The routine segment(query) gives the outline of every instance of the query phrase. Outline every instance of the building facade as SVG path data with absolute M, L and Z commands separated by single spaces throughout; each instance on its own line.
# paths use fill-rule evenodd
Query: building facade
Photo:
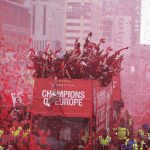
M 131 16 L 116 16 L 113 18 L 115 18 L 113 22 L 114 22 L 113 27 L 113 47 L 116 49 L 120 49 L 128 46 L 129 48 L 131 45 L 131 23 L 132 19 L 131 21 Z M 128 51 L 128 55 L 130 52 L 131 51 Z
M 42 0 L 32 0 L 31 6 L 32 14 L 32 35 L 33 43 L 32 47 L 36 49 L 34 50 L 40 51 L 44 50 L 46 46 L 47 43 L 50 43 L 50 47 L 53 49 L 63 48 L 63 44 L 64 24 L 64 7 L 64 3 L 62 0 L 61 2 L 57 0 L 46 0 L 48 1 Z
M 99 2 L 95 2 L 90 0 L 66 0 L 65 6 L 67 11 L 65 19 L 65 37 L 64 41 L 65 49 L 68 50 L 73 49 L 76 38 L 80 41 L 81 45 L 83 46 L 85 40 L 89 32 L 93 32 L 93 36 L 92 36 L 94 41 L 97 40 L 97 42 L 102 34 L 100 28 L 101 26 L 102 12 L 100 8 L 102 8 L 102 2 L 98 1 Z
M 20 51 L 27 49 L 29 47 L 31 35 L 31 15 L 28 9 L 29 8 L 24 7 L 24 5 L 16 3 L 9 1 L 1 0 L 0 3 L 0 24 L 1 36 L 3 39 L 3 52 L 7 52 L 5 51 L 16 53 L 20 53 Z

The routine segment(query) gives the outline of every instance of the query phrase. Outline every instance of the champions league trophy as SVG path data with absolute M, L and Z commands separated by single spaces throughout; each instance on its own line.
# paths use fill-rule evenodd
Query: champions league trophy
M 52 104 L 50 103 L 55 103 L 55 100 L 56 102 L 59 98 L 59 95 L 58 95 L 56 90 L 52 91 L 51 95 L 48 99 L 49 103 Z
M 57 94 L 56 85 L 57 81 L 57 77 L 55 77 L 54 83 L 53 87 L 54 89 L 51 94 L 49 98 L 48 97 L 48 102 L 51 104 L 56 102 L 59 98 L 59 95 Z

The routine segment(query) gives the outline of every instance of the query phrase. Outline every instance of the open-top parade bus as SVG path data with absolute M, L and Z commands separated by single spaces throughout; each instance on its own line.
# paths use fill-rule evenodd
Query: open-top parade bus
M 44 149 L 48 148 L 63 150 L 72 149 L 80 144 L 80 142 L 85 142 L 85 149 L 89 150 L 92 149 L 96 149 L 96 141 L 101 130 L 105 128 L 110 130 L 112 125 L 112 94 L 113 90 L 112 83 L 106 87 L 101 87 L 98 81 L 94 80 L 67 79 L 57 79 L 59 80 L 51 79 L 46 79 L 36 78 L 34 82 L 34 87 L 32 111 L 32 132 L 30 140 L 31 140 L 31 149 L 35 149 L 39 148 Z M 40 133 L 37 132 L 40 130 Z

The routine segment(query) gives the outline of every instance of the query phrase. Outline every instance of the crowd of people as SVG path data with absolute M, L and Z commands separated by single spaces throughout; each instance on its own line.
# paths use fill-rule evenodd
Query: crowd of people
M 11 92 L 15 92 L 24 94 L 25 92 L 31 95 L 32 95 L 32 90 L 31 90 L 33 86 L 32 81 L 33 80 L 31 75 L 30 70 L 27 70 L 25 60 L 25 53 L 22 53 L 24 54 L 18 56 L 19 58 L 18 62 L 15 57 L 17 57 L 12 53 L 11 52 L 9 57 L 7 54 L 6 54 L 2 56 L 0 63 L 0 68 L 2 76 L 0 78 L 0 92 L 11 93 Z
M 65 51 L 63 50 L 56 50 L 54 51 L 50 50 L 50 46 L 48 43 L 46 50 L 44 51 L 39 51 L 37 54 L 33 48 L 32 47 L 29 51 L 28 57 L 31 62 L 33 62 L 33 66 L 31 66 L 27 64 L 28 68 L 36 70 L 33 76 L 39 78 L 52 78 L 56 77 L 60 78 L 79 79 L 94 79 L 99 80 L 102 86 L 107 86 L 112 80 L 112 76 L 118 75 L 118 74 L 121 70 L 121 62 L 123 59 L 123 55 L 120 54 L 122 50 L 128 49 L 128 47 L 121 49 L 116 51 L 109 47 L 106 49 L 101 49 L 100 46 L 105 43 L 105 39 L 100 39 L 100 43 L 94 43 L 89 40 L 92 35 L 91 31 L 86 38 L 85 42 L 82 49 L 80 43 L 77 38 L 75 41 L 73 50 L 68 51 L 67 50 L 65 54 L 61 55 L 61 53 Z
M 21 149 L 23 150 L 27 150 L 31 149 L 29 147 L 30 129 L 31 119 L 31 111 L 30 106 L 26 106 L 21 103 L 17 97 L 15 105 L 11 106 L 12 107 L 5 105 L 5 104 L 1 95 L 0 100 L 0 139 L 0 150 L 17 150 Z
M 32 149 L 32 143 L 34 148 L 40 149 L 59 150 L 84 150 L 84 149 L 90 138 L 89 131 L 88 127 L 89 127 L 89 119 L 69 118 L 68 119 L 56 117 L 44 117 L 39 114 L 32 117 L 32 124 L 31 121 L 31 110 L 29 106 L 23 106 L 18 100 L 14 107 L 7 107 L 1 103 L 1 107 L 0 112 L 0 150 L 27 150 Z M 97 139 L 96 150 L 150 150 L 150 125 L 144 124 L 141 128 L 134 132 L 131 128 L 129 129 L 122 118 L 118 127 L 113 129 L 113 131 L 109 136 L 107 130 L 102 130 Z
M 133 132 L 133 131 L 128 129 L 125 125 L 123 119 L 120 123 L 119 127 L 118 127 L 114 129 L 113 128 L 113 132 L 111 136 L 108 135 L 107 130 L 103 130 L 102 134 L 98 137 L 97 144 L 97 149 L 100 150 L 149 150 L 150 148 L 150 128 L 147 124 L 143 124 L 143 127 L 138 130 Z
M 30 40 L 29 38 L 19 37 L 19 41 L 17 36 L 8 36 L 5 34 L 1 32 L 2 30 L 1 26 L 0 25 L 0 70 L 1 74 L 0 79 L 0 93 L 4 94 L 17 93 L 23 94 L 26 93 L 30 96 L 30 101 L 32 98 L 32 94 L 33 82 L 32 73 L 26 67 L 26 56 L 28 52 L 29 47 L 31 43 L 28 41 Z M 20 40 L 21 38 L 21 42 Z
M 24 40 L 17 43 L 17 44 L 12 42 L 15 45 L 11 45 L 11 43 L 10 38 L 0 32 L 0 70 L 1 74 L 0 79 L 0 150 L 12 149 L 13 150 L 22 149 L 27 150 L 25 149 L 29 149 L 29 140 L 30 124 L 31 114 L 30 109 L 32 97 L 33 80 L 31 75 L 30 70 L 27 70 L 26 65 L 26 60 L 27 50 L 29 47 L 30 42 L 24 42 L 29 40 L 27 39 L 29 38 L 24 39 Z M 14 98 L 16 102 L 14 105 Z M 15 96 L 13 97 L 12 95 L 16 95 L 16 98 Z M 20 99 L 21 97 L 21 103 L 19 99 Z M 17 42 L 16 39 L 14 40 Z M 1 31 L 1 26 L 0 29 Z M 16 38 L 18 37 L 13 37 Z

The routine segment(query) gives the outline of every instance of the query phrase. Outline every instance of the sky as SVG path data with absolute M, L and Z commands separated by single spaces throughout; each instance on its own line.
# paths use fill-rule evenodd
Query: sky
M 141 11 L 141 28 L 140 39 L 140 43 L 143 44 L 150 45 L 150 14 L 149 16 L 150 12 L 150 0 L 142 0 Z

